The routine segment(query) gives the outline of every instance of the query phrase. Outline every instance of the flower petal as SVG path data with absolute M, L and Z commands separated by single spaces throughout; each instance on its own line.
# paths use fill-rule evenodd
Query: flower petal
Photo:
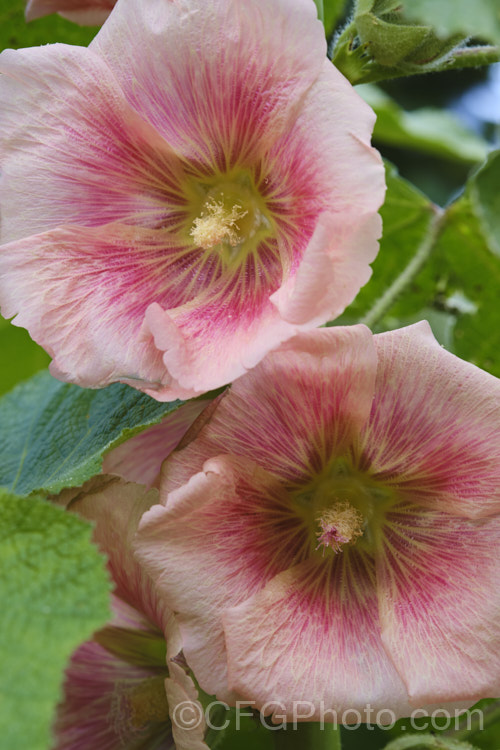
M 500 517 L 471 520 L 402 502 L 386 515 L 376 559 L 377 582 L 383 641 L 407 687 L 412 703 L 466 700 L 472 702 L 488 697 L 494 697 L 500 693 L 500 599 L 498 595 L 500 524 Z
M 382 646 L 378 620 L 373 563 L 371 559 L 356 552 L 343 552 L 337 558 L 309 560 L 288 570 L 269 581 L 264 589 L 242 603 L 225 611 L 223 618 L 229 666 L 229 685 L 244 699 L 255 700 L 258 708 L 266 707 L 268 711 L 276 703 L 275 714 L 294 718 L 294 703 L 302 702 L 309 719 L 351 723 L 373 721 L 366 713 L 368 706 L 373 712 L 388 708 L 398 717 L 410 714 L 405 687 Z
M 380 481 L 394 488 L 399 495 L 418 504 L 473 518 L 499 512 L 500 505 L 500 381 L 487 373 L 445 351 L 434 339 L 426 322 L 374 337 L 379 362 L 374 406 L 370 420 L 361 439 L 361 463 Z
M 135 560 L 132 550 L 132 543 L 141 517 L 153 504 L 157 498 L 156 490 L 147 491 L 143 486 L 125 482 L 117 477 L 104 476 L 94 478 L 87 483 L 69 505 L 71 511 L 95 523 L 93 539 L 108 557 L 108 564 L 115 587 L 116 595 L 141 612 L 162 631 L 166 631 L 171 617 L 171 612 L 139 563 Z
M 166 3 L 162 0 L 122 0 L 90 46 L 104 58 L 117 77 L 129 102 L 150 121 L 177 151 L 200 165 L 225 171 L 237 162 L 249 164 L 262 149 L 264 143 L 272 142 L 324 65 L 326 48 L 323 26 L 317 21 L 315 9 L 308 0 L 276 0 L 271 5 L 265 0 L 253 0 L 251 5 L 223 0 L 213 0 L 209 3 L 186 0 Z M 200 51 L 204 62 L 200 66 Z
M 28 0 L 25 11 L 25 16 L 27 21 L 31 21 L 36 19 L 56 12 L 66 19 L 73 21 L 82 25 L 102 25 L 108 16 L 114 5 L 115 0 Z
M 173 617 L 167 632 L 167 661 L 170 676 L 165 680 L 166 693 L 172 719 L 172 730 L 176 750 L 210 750 L 203 741 L 206 730 L 206 724 L 203 707 L 198 700 L 198 692 L 191 677 L 178 661 L 179 654 L 182 648 L 182 640 L 178 624 Z M 180 704 L 187 708 L 190 703 L 191 712 L 189 716 L 190 721 L 182 721 L 182 714 L 175 708 Z
M 130 482 L 137 482 L 147 486 L 156 486 L 162 462 L 175 448 L 197 418 L 212 401 L 205 400 L 192 400 L 181 406 L 162 420 L 162 422 L 149 428 L 115 448 L 104 457 L 102 471 L 107 474 L 116 474 Z
M 164 750 L 174 747 L 170 721 L 166 718 L 143 725 L 138 723 L 134 714 L 133 703 L 134 691 L 138 689 L 148 680 L 162 681 L 166 671 L 165 664 L 139 666 L 135 660 L 130 661 L 128 655 L 122 656 L 100 644 L 99 637 L 106 631 L 97 631 L 96 640 L 85 642 L 73 654 L 66 672 L 63 699 L 57 710 L 54 725 L 54 750 L 131 750 L 140 746 L 146 746 L 152 750 Z M 145 633 L 142 615 L 113 596 L 114 625 L 120 629 L 123 644 L 129 638 L 132 642 L 138 633 Z M 161 632 L 151 632 L 150 636 L 162 638 Z
M 220 401 L 211 419 L 192 444 L 169 459 L 164 466 L 161 494 L 163 502 L 169 491 L 184 484 L 191 475 L 201 470 L 204 462 L 211 457 L 224 452 L 245 456 L 289 483 L 307 480 L 347 446 L 368 418 L 373 398 L 376 368 L 376 359 L 371 332 L 362 326 L 318 330 L 296 337 L 271 354 L 251 371 L 235 382 Z
M 182 171 L 181 162 L 151 125 L 144 121 L 127 103 L 111 72 L 100 58 L 89 49 L 57 44 L 20 50 L 5 50 L 0 57 L 0 94 L 2 105 L 0 116 L 2 173 L 1 183 L 2 221 L 2 241 L 6 242 L 46 231 L 62 224 L 77 223 L 87 226 L 95 226 L 121 220 L 151 227 L 175 223 Z
M 172 384 L 181 383 L 185 392 L 194 394 L 214 389 L 243 375 L 270 351 L 292 335 L 295 330 L 277 316 L 270 303 L 262 301 L 256 311 L 250 305 L 245 309 L 248 299 L 242 296 L 237 301 L 233 298 L 236 308 L 234 315 L 221 292 L 218 299 L 212 294 L 176 310 L 164 310 L 157 304 L 152 304 L 146 312 L 145 321 L 146 328 L 153 337 L 156 348 L 162 351 L 165 368 L 170 375 Z M 171 399 L 178 392 L 173 384 L 167 393 Z M 154 389 L 146 390 L 149 394 L 159 398 Z M 219 352 L 214 358 L 214 351 Z
M 301 523 L 290 507 L 287 494 L 273 477 L 249 461 L 227 456 L 209 460 L 201 472 L 191 477 L 185 486 L 170 494 L 166 507 L 154 506 L 142 519 L 135 546 L 137 557 L 153 579 L 156 587 L 169 606 L 177 612 L 185 656 L 203 690 L 224 700 L 235 700 L 227 690 L 225 650 L 220 619 L 223 609 L 241 601 L 263 586 L 268 579 L 288 566 L 304 552 Z
M 0 295 L 3 316 L 10 317 L 18 313 L 13 323 L 28 328 L 33 339 L 41 343 L 54 358 L 50 371 L 57 377 L 87 387 L 100 387 L 117 380 L 137 386 L 138 379 L 147 383 L 150 390 L 164 400 L 190 397 L 197 394 L 174 385 L 150 336 L 143 328 L 143 321 L 148 302 L 148 292 L 158 293 L 158 273 L 162 271 L 162 263 L 157 259 L 166 246 L 164 233 L 113 224 L 101 228 L 63 227 L 4 245 L 0 254 Z M 163 265 L 168 265 L 168 258 L 164 258 Z
M 290 323 L 303 324 L 314 321 L 321 325 L 325 319 L 334 319 L 340 315 L 371 276 L 370 262 L 374 259 L 379 248 L 376 239 L 381 233 L 381 220 L 378 214 L 367 215 L 363 220 L 359 215 L 348 224 L 345 213 L 340 217 L 323 214 L 320 218 L 296 274 L 271 295 L 270 300 L 277 308 L 282 318 Z
M 371 276 L 370 264 L 376 257 L 382 222 L 376 213 L 384 199 L 385 183 L 380 154 L 369 145 L 374 119 L 373 112 L 361 102 L 349 83 L 333 66 L 326 62 L 314 85 L 308 91 L 293 123 L 276 142 L 266 158 L 266 173 L 272 174 L 276 187 L 268 186 L 268 197 L 284 235 L 291 234 L 293 244 L 307 247 L 296 275 L 292 275 L 271 298 L 284 318 L 290 322 L 305 323 L 317 317 L 320 323 L 337 318 Z M 305 242 L 301 232 L 308 224 L 307 219 L 310 214 L 314 224 Z M 299 203 L 286 188 L 287 184 L 293 184 L 295 195 L 302 196 Z M 311 211 L 312 206 L 320 207 L 320 218 Z M 304 196 L 314 196 L 309 205 Z M 336 154 L 334 158 L 325 158 L 326 153 Z M 352 168 L 357 164 L 363 168 Z

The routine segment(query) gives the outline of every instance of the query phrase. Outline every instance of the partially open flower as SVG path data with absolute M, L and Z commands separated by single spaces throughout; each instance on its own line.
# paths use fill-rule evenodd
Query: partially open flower
M 379 154 L 369 145 L 374 114 L 326 58 L 324 31 L 311 0 L 254 0 L 250 3 L 227 0 L 121 0 L 88 49 L 61 45 L 3 52 L 0 58 L 1 205 L 0 296 L 2 314 L 25 328 L 53 357 L 51 369 L 56 377 L 93 388 L 118 380 L 144 390 L 160 400 L 181 398 L 215 388 L 243 374 L 282 341 L 339 315 L 368 279 L 380 232 L 379 208 L 384 196 L 384 174 Z
M 203 689 L 227 700 L 246 699 L 293 714 L 293 701 L 313 702 L 311 719 L 320 719 L 322 710 L 357 711 L 390 709 L 397 716 L 409 715 L 413 708 L 500 695 L 500 597 L 498 593 L 500 526 L 500 382 L 440 348 L 425 322 L 411 327 L 374 336 L 363 326 L 318 330 L 295 338 L 235 382 L 197 438 L 162 466 L 161 504 L 150 509 L 140 523 L 137 544 L 139 556 L 169 605 L 177 612 L 187 659 Z
M 98 476 L 86 484 L 71 502 L 70 510 L 96 523 L 94 539 L 108 556 L 110 571 L 115 587 L 112 597 L 113 620 L 76 650 L 67 669 L 62 701 L 58 708 L 54 726 L 54 750 L 136 750 L 140 747 L 156 750 L 171 748 L 179 750 L 209 750 L 203 740 L 205 725 L 193 682 L 182 665 L 180 634 L 172 613 L 153 586 L 148 576 L 132 556 L 131 541 L 142 513 L 152 504 L 157 496 L 156 491 L 145 492 L 144 487 L 126 482 L 117 477 Z M 187 701 L 194 711 L 199 706 L 200 723 L 187 728 L 171 720 L 177 703 Z
M 115 4 L 116 0 L 28 0 L 25 12 L 26 20 L 30 21 L 53 13 L 57 13 L 68 20 L 73 21 L 81 25 L 100 25 L 104 23 Z

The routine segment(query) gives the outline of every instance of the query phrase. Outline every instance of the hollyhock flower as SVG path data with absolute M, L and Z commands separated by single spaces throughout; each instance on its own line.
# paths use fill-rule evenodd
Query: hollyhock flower
M 27 21 L 31 21 L 50 14 L 57 13 L 68 20 L 73 21 L 81 25 L 99 25 L 103 24 L 114 6 L 116 0 L 28 0 L 26 5 L 25 16 Z
M 321 719 L 321 711 L 359 711 L 364 721 L 374 720 L 364 711 L 389 709 L 397 716 L 409 715 L 414 708 L 474 701 L 500 694 L 500 598 L 498 594 L 500 526 L 499 380 L 441 349 L 426 323 L 374 336 L 364 326 L 324 329 L 299 335 L 234 383 L 196 439 L 162 465 L 161 502 L 142 517 L 136 542 L 138 555 L 169 605 L 177 612 L 186 658 L 203 689 L 231 702 L 239 698 L 293 717 L 293 700 L 315 707 L 309 719 Z
M 151 750 L 173 748 L 180 750 L 209 750 L 203 739 L 205 728 L 204 721 L 189 729 L 169 719 L 178 702 L 187 701 L 196 706 L 197 692 L 192 681 L 182 665 L 180 636 L 172 614 L 146 574 L 133 558 L 131 541 L 141 514 L 156 500 L 156 490 L 145 493 L 144 487 L 113 477 L 98 476 L 86 484 L 70 503 L 70 510 L 96 523 L 94 538 L 108 558 L 108 565 L 115 588 L 111 602 L 113 614 L 112 621 L 76 650 L 67 669 L 62 701 L 58 708 L 54 725 L 54 750 L 137 750 L 140 746 Z
M 311 0 L 257 0 L 240 4 L 227 0 L 121 0 L 88 49 L 62 45 L 3 52 L 0 58 L 1 205 L 0 300 L 3 315 L 22 327 L 53 356 L 51 371 L 56 377 L 88 387 L 100 387 L 117 380 L 141 389 L 160 400 L 182 398 L 215 388 L 243 374 L 282 341 L 339 315 L 369 277 L 381 228 L 377 211 L 384 197 L 384 176 L 379 154 L 369 146 L 374 114 L 326 58 L 324 31 Z

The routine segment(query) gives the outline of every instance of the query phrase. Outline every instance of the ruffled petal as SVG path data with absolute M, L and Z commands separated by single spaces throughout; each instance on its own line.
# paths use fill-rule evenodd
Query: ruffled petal
M 381 220 L 378 214 L 367 215 L 363 220 L 359 215 L 348 225 L 345 214 L 341 216 L 322 214 L 295 275 L 290 277 L 269 299 L 276 306 L 282 319 L 290 323 L 305 327 L 311 323 L 321 324 L 327 319 L 334 319 L 339 316 L 355 297 L 359 290 L 369 279 L 372 273 L 369 263 L 373 261 L 378 250 L 377 238 L 381 231 Z
M 166 632 L 167 644 L 167 660 L 169 672 L 169 676 L 165 681 L 166 693 L 172 719 L 172 730 L 176 750 L 210 750 L 203 740 L 207 727 L 203 707 L 198 699 L 198 692 L 186 666 L 181 663 L 182 638 L 178 624 L 173 617 Z M 182 722 L 182 714 L 175 708 L 180 705 L 190 710 L 186 720 Z
M 374 119 L 373 112 L 359 101 L 349 82 L 327 61 L 314 85 L 307 92 L 295 119 L 266 156 L 264 173 L 271 176 L 266 189 L 266 197 L 272 207 L 283 238 L 282 243 L 288 241 L 295 246 L 306 248 L 296 274 L 291 275 L 271 297 L 283 318 L 290 322 L 304 324 L 317 318 L 320 323 L 337 318 L 371 276 L 370 263 L 376 258 L 381 230 L 381 220 L 377 212 L 384 199 L 385 183 L 380 154 L 369 145 Z M 325 158 L 325 153 L 335 154 L 334 158 Z M 357 169 L 352 165 L 362 163 L 364 167 Z
M 290 506 L 288 495 L 274 478 L 251 462 L 233 457 L 220 457 L 206 462 L 202 472 L 191 477 L 185 486 L 170 494 L 166 507 L 154 506 L 142 519 L 135 546 L 136 555 L 153 579 L 157 589 L 168 604 L 178 615 L 185 656 L 203 690 L 224 700 L 235 700 L 227 689 L 225 649 L 220 619 L 222 610 L 246 599 L 272 577 L 306 554 L 308 543 L 304 536 L 302 524 Z
M 222 288 L 217 296 L 215 291 L 177 310 L 164 310 L 157 304 L 151 305 L 146 312 L 145 321 L 146 329 L 153 338 L 156 348 L 161 351 L 166 372 L 170 375 L 172 386 L 166 392 L 165 401 L 177 393 L 175 384 L 181 384 L 185 392 L 194 394 L 214 389 L 241 376 L 254 366 L 270 351 L 294 334 L 296 330 L 277 316 L 270 302 L 262 299 L 254 308 L 244 295 L 225 302 Z M 151 395 L 157 398 L 156 389 L 144 389 Z M 231 300 L 234 304 L 234 313 L 231 309 Z
M 161 354 L 155 347 L 151 336 L 142 327 L 149 294 L 169 294 L 171 287 L 160 286 L 158 272 L 169 265 L 168 253 L 164 233 L 121 225 L 109 225 L 101 228 L 63 227 L 4 245 L 0 254 L 0 298 L 3 316 L 10 317 L 17 314 L 13 324 L 28 328 L 33 339 L 40 343 L 54 358 L 50 369 L 56 377 L 87 387 L 101 387 L 117 380 L 137 386 L 138 382 L 144 382 L 165 401 L 198 395 L 177 385 L 165 369 Z
M 183 485 L 191 475 L 201 470 L 204 462 L 212 456 L 225 452 L 247 457 L 288 483 L 298 484 L 307 481 L 324 467 L 332 457 L 346 450 L 369 416 L 373 397 L 377 364 L 372 334 L 362 326 L 318 330 L 296 337 L 271 354 L 244 377 L 236 381 L 220 401 L 210 420 L 193 443 L 169 459 L 164 466 L 161 494 L 163 502 L 170 490 Z
M 93 521 L 95 525 L 93 539 L 108 558 L 108 564 L 114 585 L 116 595 L 141 612 L 163 632 L 169 624 L 171 614 L 159 592 L 155 589 L 145 571 L 135 559 L 132 550 L 132 543 L 142 514 L 152 506 L 157 499 L 157 490 L 146 491 L 145 487 L 124 481 L 117 477 L 103 475 L 90 481 L 70 503 L 69 509 L 84 518 Z
M 237 606 L 233 606 L 224 612 L 223 619 L 228 659 L 229 685 L 244 699 L 255 700 L 256 706 L 293 719 L 294 709 L 301 702 L 308 720 L 356 723 L 356 712 L 360 712 L 362 722 L 373 721 L 366 713 L 367 707 L 376 712 L 388 708 L 398 717 L 411 713 L 404 686 L 382 645 L 378 617 L 373 560 L 355 551 L 344 552 L 336 558 L 310 560 L 290 569 L 268 582 L 264 589 Z
M 374 339 L 379 361 L 374 405 L 369 424 L 362 435 L 360 465 L 380 481 L 408 500 L 450 513 L 474 518 L 497 513 L 500 509 L 500 380 L 447 352 L 436 342 L 426 322 L 396 331 L 377 335 Z
M 402 502 L 387 514 L 379 538 L 376 561 L 377 583 L 383 642 L 407 687 L 412 703 L 468 700 L 472 702 L 488 697 L 494 697 L 500 693 L 500 598 L 498 594 L 500 517 L 471 520 Z

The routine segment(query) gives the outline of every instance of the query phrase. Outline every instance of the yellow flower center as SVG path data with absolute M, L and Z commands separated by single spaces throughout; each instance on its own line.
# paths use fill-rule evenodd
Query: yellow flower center
M 235 205 L 229 210 L 224 204 L 223 200 L 217 201 L 211 197 L 205 204 L 205 209 L 199 217 L 195 218 L 190 234 L 197 245 L 206 249 L 210 249 L 226 241 L 233 248 L 240 244 L 244 239 L 239 223 L 248 214 L 248 210 L 244 210 L 241 205 Z
M 216 252 L 226 264 L 243 261 L 249 253 L 256 252 L 261 241 L 274 232 L 274 223 L 265 201 L 256 187 L 250 174 L 246 171 L 242 170 L 225 175 L 220 174 L 205 182 L 191 183 L 188 193 L 191 209 L 189 217 L 188 234 L 191 241 L 198 247 L 210 252 Z

